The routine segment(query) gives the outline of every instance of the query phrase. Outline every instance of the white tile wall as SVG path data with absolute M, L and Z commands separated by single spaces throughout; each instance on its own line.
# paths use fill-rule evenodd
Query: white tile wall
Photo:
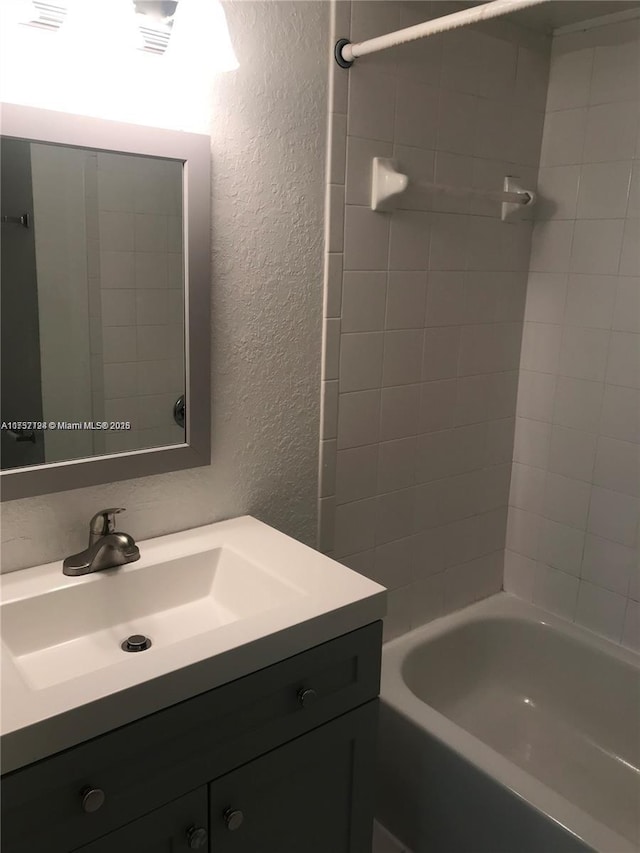
M 413 177 L 498 190 L 506 173 L 535 182 L 543 126 L 549 43 L 513 29 L 513 38 L 468 29 L 361 59 L 349 72 L 335 72 L 330 139 L 328 255 L 325 271 L 325 342 L 320 546 L 345 563 L 391 587 L 387 637 L 500 589 L 501 583 L 523 312 L 532 223 L 501 223 L 497 204 L 408 192 L 403 208 L 385 214 L 369 210 L 371 158 L 393 155 Z M 334 11 L 342 36 L 360 39 L 437 15 L 432 4 L 399 0 L 338 2 Z M 573 223 L 564 238 L 568 274 Z M 558 360 L 562 339 L 558 336 L 553 366 Z
M 342 281 L 342 297 L 341 332 L 346 333 L 351 332 L 382 331 L 385 324 L 386 280 L 385 274 L 381 272 L 363 272 L 352 271 L 344 273 Z
M 511 485 L 505 587 L 516 594 L 539 603 L 615 641 L 639 648 L 640 393 L 640 283 L 636 266 L 640 235 L 637 188 L 640 116 L 640 23 L 638 19 L 577 34 L 554 37 L 539 186 L 542 197 L 537 213 L 526 305 L 527 326 L 522 353 L 513 475 Z

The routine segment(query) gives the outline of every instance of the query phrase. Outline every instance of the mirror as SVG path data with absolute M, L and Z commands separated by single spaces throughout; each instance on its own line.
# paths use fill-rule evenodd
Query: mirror
M 184 444 L 184 419 L 174 420 L 174 407 L 185 392 L 184 325 L 184 258 L 182 248 L 182 162 L 61 146 L 0 137 L 2 249 L 1 268 L 1 470 L 154 447 Z
M 2 252 L 1 257 L 1 434 L 0 457 L 3 499 L 37 493 L 207 463 L 209 442 L 208 333 L 209 278 L 208 273 L 208 137 L 117 124 L 4 104 L 0 142 Z M 20 475 L 30 474 L 28 486 L 17 487 Z M 206 306 L 205 313 L 194 316 L 196 305 Z

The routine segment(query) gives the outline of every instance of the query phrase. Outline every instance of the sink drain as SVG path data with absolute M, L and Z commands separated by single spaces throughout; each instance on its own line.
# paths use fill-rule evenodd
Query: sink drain
M 150 639 L 143 635 L 138 634 L 130 636 L 121 643 L 122 650 L 126 652 L 140 652 L 148 649 L 151 647 L 152 643 Z

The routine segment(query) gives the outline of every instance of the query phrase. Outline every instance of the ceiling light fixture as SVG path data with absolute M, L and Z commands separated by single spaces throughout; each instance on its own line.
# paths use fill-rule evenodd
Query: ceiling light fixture
M 172 33 L 166 54 L 168 59 L 189 69 L 196 69 L 202 73 L 234 70 L 238 68 L 239 64 L 231 42 L 225 12 L 219 0 L 179 0 L 173 20 Z
M 24 12 L 24 17 L 20 22 L 25 25 L 38 27 L 54 31 L 58 30 L 64 24 L 67 14 L 67 9 L 66 4 L 44 2 L 44 0 L 31 0 Z
M 194 132 L 209 132 L 211 119 L 211 90 L 216 72 L 238 68 L 238 63 L 230 39 L 224 12 L 219 0 L 14 0 L 0 0 L 0 101 L 33 106 L 145 125 L 167 127 Z

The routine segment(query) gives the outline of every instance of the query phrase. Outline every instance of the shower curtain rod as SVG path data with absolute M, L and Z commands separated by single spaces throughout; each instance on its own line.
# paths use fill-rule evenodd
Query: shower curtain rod
M 493 0 L 488 3 L 431 20 L 387 34 L 357 43 L 351 43 L 347 38 L 340 39 L 335 46 L 334 54 L 337 64 L 344 68 L 349 68 L 358 57 L 370 54 L 431 35 L 501 16 L 518 10 L 550 1 L 551 0 Z

